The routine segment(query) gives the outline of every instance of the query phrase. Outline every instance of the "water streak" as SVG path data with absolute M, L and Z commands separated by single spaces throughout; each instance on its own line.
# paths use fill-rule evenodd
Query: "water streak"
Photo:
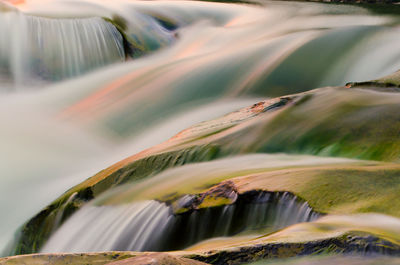
M 262 233 L 275 231 L 296 223 L 313 221 L 318 218 L 319 214 L 313 212 L 306 202 L 301 202 L 290 193 L 251 192 L 245 195 L 240 195 L 238 199 L 234 204 L 197 210 L 181 214 L 174 214 L 169 206 L 163 203 L 152 201 L 135 202 L 129 205 L 109 206 L 87 206 L 83 208 L 62 225 L 49 240 L 41 251 L 46 252 L 75 252 L 119 250 L 148 251 L 164 251 L 182 249 L 209 238 L 236 235 L 240 233 Z
M 100 18 L 60 19 L 54 19 L 29 16 L 15 10 L 15 12 L 0 12 L 0 79 L 9 83 L 9 87 L 30 87 L 34 84 L 46 81 L 55 81 L 76 76 L 104 65 L 124 60 L 125 56 L 122 36 L 113 25 Z M 6 89 L 2 86 L 1 90 Z
M 56 81 L 85 73 L 97 67 L 125 59 L 120 44 L 121 37 L 114 27 L 98 17 L 114 18 L 115 13 L 126 21 L 126 34 L 145 47 L 156 49 L 164 45 L 168 47 L 148 56 L 94 71 L 78 78 L 49 85 L 39 91 L 0 95 L 0 123 L 4 125 L 0 133 L 1 178 L 0 183 L 0 211 L 6 213 L 1 221 L 0 247 L 4 246 L 12 231 L 67 189 L 126 156 L 158 143 L 191 124 L 217 116 L 257 101 L 247 103 L 249 96 L 263 97 L 310 89 L 323 85 L 342 85 L 349 81 L 372 79 L 399 69 L 400 43 L 398 21 L 389 15 L 374 15 L 359 7 L 305 3 L 266 2 L 265 6 L 234 5 L 191 1 L 106 1 L 92 0 L 64 1 L 27 0 L 23 14 L 12 8 L 0 6 L 0 91 L 13 90 L 19 86 L 34 90 L 43 82 Z M 195 165 L 184 178 L 167 177 L 173 173 L 165 173 L 167 181 L 161 186 L 158 178 L 149 184 L 162 189 L 178 185 L 177 179 L 188 183 L 198 169 Z M 232 161 L 222 164 L 207 164 L 209 171 L 219 172 L 241 165 L 241 161 Z M 277 159 L 267 163 L 279 166 L 283 162 Z M 260 166 L 261 159 L 252 164 L 253 169 Z M 229 212 L 227 208 L 224 213 L 229 220 Z M 308 164 L 317 163 L 313 157 Z

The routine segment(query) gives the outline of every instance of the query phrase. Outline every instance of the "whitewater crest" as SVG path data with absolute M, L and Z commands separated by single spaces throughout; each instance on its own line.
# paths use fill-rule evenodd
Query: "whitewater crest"
M 40 252 L 65 252 L 122 250 L 143 251 L 166 251 L 186 248 L 205 239 L 243 234 L 265 233 L 278 230 L 296 223 L 314 221 L 321 215 L 310 208 L 307 202 L 302 202 L 295 196 L 287 192 L 276 192 L 252 191 L 239 196 L 234 204 L 200 209 L 179 214 L 174 214 L 172 208 L 166 204 L 152 200 L 137 202 L 127 205 L 109 206 L 88 206 L 83 208 L 64 223 L 49 240 Z
M 0 33 L 2 37 L 0 41 L 0 81 L 7 86 L 2 86 L 2 90 L 26 87 L 45 82 L 62 80 L 76 76 L 97 68 L 111 63 L 125 60 L 125 55 L 122 36 L 115 26 L 99 17 L 67 19 L 59 19 L 30 16 L 16 10 L 9 10 L 0 12 Z

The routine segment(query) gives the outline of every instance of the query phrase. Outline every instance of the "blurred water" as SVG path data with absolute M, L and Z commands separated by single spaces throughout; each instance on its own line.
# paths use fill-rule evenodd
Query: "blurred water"
M 17 227 L 68 188 L 124 157 L 160 142 L 192 124 L 224 114 L 257 101 L 257 98 L 287 94 L 327 85 L 342 85 L 349 81 L 368 80 L 390 73 L 400 68 L 400 31 L 398 18 L 394 16 L 377 16 L 362 8 L 303 3 L 265 2 L 263 6 L 236 5 L 185 1 L 60 1 L 28 0 L 18 6 L 22 13 L 1 3 L 0 8 L 0 91 L 5 92 L 0 95 L 0 211 L 4 213 L 0 225 L 0 248 L 5 245 Z M 144 56 L 122 63 L 125 57 L 121 44 L 121 36 L 116 28 L 99 17 L 118 18 L 124 22 L 126 35 L 133 39 Z M 58 82 L 74 75 L 74 79 Z
M 125 56 L 122 37 L 116 28 L 111 24 L 100 18 L 68 19 L 53 19 L 29 16 L 17 11 L 13 12 L 0 12 L 0 30 L 2 37 L 0 41 L 0 80 L 7 85 L 0 86 L 0 93 L 6 90 L 25 89 L 31 89 L 42 84 L 47 81 L 54 81 L 72 77 L 111 63 L 125 60 Z
M 52 236 L 41 251 L 46 253 L 61 252 L 82 252 L 118 250 L 147 251 L 166 251 L 183 249 L 203 240 L 214 237 L 230 236 L 247 231 L 251 233 L 261 230 L 271 232 L 299 222 L 306 222 L 315 220 L 319 215 L 313 212 L 306 202 L 300 203 L 296 197 L 288 193 L 278 194 L 260 192 L 255 198 L 239 201 L 234 204 L 215 208 L 210 208 L 179 215 L 174 215 L 169 207 L 164 204 L 154 201 L 135 202 L 130 205 L 110 206 L 88 206 L 83 208 L 58 229 L 56 233 Z

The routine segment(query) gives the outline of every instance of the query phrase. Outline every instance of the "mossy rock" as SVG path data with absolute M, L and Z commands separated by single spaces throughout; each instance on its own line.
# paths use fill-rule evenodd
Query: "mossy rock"
M 155 263 L 149 264 L 198 264 L 191 260 L 196 260 L 210 264 L 241 264 L 263 260 L 273 261 L 280 259 L 307 255 L 352 254 L 374 255 L 378 254 L 385 255 L 400 256 L 400 220 L 392 217 L 376 214 L 342 215 L 329 215 L 310 223 L 302 223 L 291 226 L 280 231 L 262 236 L 247 236 L 224 238 L 204 241 L 183 251 L 167 252 L 163 254 L 152 253 L 116 252 L 69 254 L 44 254 L 24 255 L 5 258 L 0 259 L 0 264 L 4 265 L 19 264 L 52 264 L 56 265 L 73 264 L 91 264 L 96 265 L 109 264 L 138 264 L 142 261 L 148 261 L 149 256 Z M 161 261 L 167 261 L 172 263 L 156 263 Z M 120 262 L 109 262 L 120 260 Z
M 212 160 L 230 155 L 260 152 L 273 152 L 300 153 L 328 156 L 337 156 L 375 160 L 398 161 L 400 154 L 400 139 L 398 135 L 400 124 L 398 117 L 400 110 L 400 94 L 387 93 L 361 89 L 341 87 L 318 89 L 303 93 L 278 98 L 261 102 L 211 121 L 200 123 L 183 131 L 164 143 L 137 154 L 113 165 L 71 189 L 23 226 L 22 235 L 17 243 L 16 254 L 36 252 L 53 231 L 76 210 L 86 203 L 106 191 L 125 183 L 147 178 L 167 169 L 190 163 Z M 321 203 L 310 197 L 318 191 L 300 193 L 296 190 L 295 194 L 304 198 L 322 211 L 327 210 L 326 205 L 330 203 L 338 207 L 335 201 Z M 355 207 L 367 211 L 376 211 L 397 215 L 397 205 L 392 212 L 380 207 L 378 203 Z M 343 176 L 349 172 L 332 171 Z M 393 178 L 396 179 L 397 173 L 393 171 Z M 394 185 L 389 187 L 395 189 L 399 186 Z M 322 183 L 314 183 L 316 187 Z M 355 170 L 354 175 L 360 174 Z
M 232 124 L 237 124 L 246 119 L 250 119 L 265 111 L 268 106 L 275 104 L 281 100 L 273 100 L 240 111 L 227 116 L 228 120 L 223 119 L 215 121 L 217 125 L 212 128 L 195 128 L 196 131 L 191 132 L 189 137 L 182 135 L 171 139 L 162 145 L 156 146 L 140 153 L 134 155 L 113 165 L 67 191 L 24 225 L 16 236 L 16 244 L 12 247 L 13 251 L 9 254 L 21 254 L 34 253 L 39 251 L 45 241 L 56 228 L 60 225 L 73 213 L 87 202 L 96 197 L 103 192 L 111 188 L 122 184 L 154 175 L 168 168 L 180 166 L 188 163 L 200 161 L 209 161 L 228 154 L 221 154 L 218 146 L 205 144 L 200 146 L 192 145 L 183 149 L 179 147 L 179 144 L 187 142 L 187 138 L 203 138 L 211 135 L 214 130 L 222 131 L 233 126 Z
M 177 210 L 181 208 L 185 210 L 219 206 L 234 203 L 238 195 L 257 190 L 262 190 L 272 192 L 289 192 L 306 201 L 314 210 L 322 213 L 347 214 L 369 212 L 375 212 L 400 217 L 400 204 L 396 198 L 400 192 L 400 164 L 390 163 L 309 156 L 283 155 L 259 155 L 248 155 L 183 166 L 154 176 L 150 178 L 128 184 L 106 193 L 93 202 L 94 205 L 118 205 L 143 200 L 155 200 L 167 202 Z
M 181 252 L 184 256 L 213 264 L 241 264 L 264 259 L 269 260 L 308 255 L 316 255 L 337 253 L 346 254 L 364 254 L 371 255 L 376 254 L 400 256 L 400 243 L 399 239 L 400 223 L 399 219 L 381 215 L 367 214 L 344 216 L 326 216 L 314 222 L 297 224 L 272 234 L 254 238 L 244 238 L 240 240 L 233 238 L 220 239 L 220 241 L 205 241 L 186 250 L 187 253 Z M 382 225 L 381 221 L 389 222 L 389 225 L 385 224 Z

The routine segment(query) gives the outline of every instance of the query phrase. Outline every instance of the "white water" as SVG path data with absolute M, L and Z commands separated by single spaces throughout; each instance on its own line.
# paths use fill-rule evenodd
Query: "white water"
M 8 212 L 2 219 L 0 229 L 0 246 L 5 246 L 20 225 L 38 212 L 47 204 L 74 185 L 93 175 L 105 167 L 130 155 L 134 152 L 138 152 L 155 144 L 160 143 L 192 124 L 213 118 L 249 105 L 255 100 L 239 100 L 235 101 L 227 101 L 208 105 L 204 108 L 195 109 L 190 112 L 171 117 L 172 123 L 168 120 L 158 126 L 148 129 L 138 138 L 129 139 L 123 144 L 109 142 L 94 135 L 90 135 L 69 124 L 54 121 L 48 113 L 27 107 L 23 111 L 19 106 L 9 105 L 0 101 L 0 119 L 8 125 L 0 130 L 0 159 L 6 163 L 0 163 L 0 170 L 2 174 L 0 180 L 0 212 Z M 210 114 L 209 109 L 214 110 Z
M 253 103 L 253 99 L 306 90 L 325 85 L 342 85 L 349 81 L 372 79 L 399 69 L 400 43 L 398 20 L 390 16 L 375 16 L 364 9 L 306 3 L 267 3 L 262 7 L 257 7 L 199 2 L 137 1 L 27 1 L 26 5 L 19 7 L 25 14 L 14 11 L 0 12 L 0 91 L 18 91 L 12 95 L 0 94 L 0 212 L 5 213 L 0 223 L 0 249 L 10 239 L 13 231 L 64 191 L 120 159 L 164 140 L 193 123 L 212 118 Z M 133 36 L 149 51 L 161 50 L 129 62 L 106 65 L 123 60 L 119 37 L 114 28 L 99 18 L 103 16 L 111 18 L 116 14 L 127 20 L 128 35 Z M 168 30 L 156 20 L 159 16 L 171 20 L 178 26 L 177 30 Z M 31 65 L 37 63 L 35 58 L 52 67 L 46 68 L 49 74 Z M 65 82 L 47 84 L 48 79 L 56 80 L 77 76 Z M 50 49 L 40 50 L 41 45 L 49 45 Z M 48 18 L 34 18 L 30 15 L 40 15 Z M 86 73 L 101 66 L 98 70 Z
M 100 18 L 60 19 L 54 19 L 29 16 L 17 11 L 13 12 L 0 12 L 0 31 L 2 38 L 0 38 L 0 80 L 7 85 L 0 86 L 0 91 L 19 89 L 29 89 L 49 81 L 55 81 L 80 75 L 86 72 L 111 63 L 125 61 L 125 55 L 121 35 L 113 25 Z
M 173 215 L 170 208 L 164 204 L 153 201 L 134 202 L 130 205 L 110 206 L 86 206 L 73 215 L 66 223 L 62 225 L 46 244 L 41 251 L 49 253 L 58 252 L 80 252 L 120 250 L 145 251 L 164 251 L 184 248 L 206 239 L 214 237 L 231 236 L 241 232 L 250 231 L 257 234 L 257 230 L 268 228 L 268 231 L 274 231 L 296 223 L 312 221 L 318 218 L 318 214 L 312 212 L 307 203 L 299 203 L 296 198 L 288 193 L 281 194 L 272 200 L 273 195 L 266 193 L 258 196 L 253 203 L 246 203 L 224 206 L 218 209 L 209 209 L 193 212 L 187 215 Z
M 315 220 L 319 216 L 313 212 L 306 202 L 299 202 L 296 197 L 288 193 L 281 193 L 274 195 L 267 193 L 262 193 L 251 199 L 252 203 L 241 202 L 234 205 L 228 205 L 216 210 L 212 208 L 194 212 L 184 218 L 172 214 L 172 210 L 164 204 L 159 203 L 151 200 L 176 192 L 184 193 L 197 187 L 202 187 L 217 180 L 221 181 L 221 176 L 229 176 L 240 170 L 249 172 L 274 168 L 353 163 L 362 163 L 361 161 L 349 159 L 277 154 L 253 154 L 221 159 L 213 161 L 191 164 L 167 170 L 150 178 L 138 181 L 118 187 L 105 193 L 77 212 L 69 219 L 54 233 L 41 251 L 46 252 L 61 252 L 123 250 L 155 250 L 159 251 L 164 250 L 182 249 L 198 242 L 209 238 L 234 235 L 245 231 L 257 235 L 277 230 L 295 223 Z M 132 202 L 129 204 L 120 204 L 128 201 Z

